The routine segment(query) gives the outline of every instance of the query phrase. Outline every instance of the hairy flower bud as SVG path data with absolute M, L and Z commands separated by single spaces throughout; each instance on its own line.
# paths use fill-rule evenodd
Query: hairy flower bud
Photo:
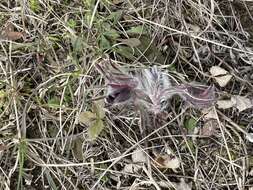
M 152 112 L 156 114 L 162 112 L 166 108 L 168 104 L 168 100 L 171 96 L 167 93 L 166 94 L 166 89 L 172 88 L 171 83 L 169 77 L 164 73 L 162 73 L 155 65 L 153 68 L 147 69 L 142 70 L 138 76 L 138 86 L 137 88 L 145 93 L 148 98 L 149 101 L 145 101 L 144 106 Z
M 167 74 L 158 69 L 156 66 L 148 69 L 144 69 L 134 74 L 125 73 L 122 71 L 112 63 L 103 66 L 97 65 L 97 69 L 103 74 L 106 80 L 107 86 L 107 92 L 105 101 L 110 105 L 125 104 L 131 104 L 138 105 L 144 107 L 148 111 L 157 114 L 164 112 L 168 105 L 168 100 L 175 94 L 177 94 L 185 100 L 189 104 L 193 106 L 198 108 L 207 107 L 211 105 L 215 102 L 215 91 L 214 86 L 206 87 L 198 85 L 196 86 L 185 84 L 172 86 L 171 82 Z
M 107 88 L 107 92 L 105 101 L 110 105 L 113 105 L 125 103 L 129 103 L 134 101 L 135 94 L 135 90 L 138 85 L 138 82 L 136 78 L 128 74 L 126 74 L 119 69 L 113 64 L 108 65 L 102 65 L 104 66 L 97 65 L 97 69 L 103 74 L 106 79 Z

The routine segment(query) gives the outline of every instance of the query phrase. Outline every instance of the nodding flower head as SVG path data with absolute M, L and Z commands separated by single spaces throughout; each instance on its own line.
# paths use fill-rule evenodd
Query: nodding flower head
M 168 100 L 168 94 L 165 89 L 170 88 L 171 84 L 168 76 L 161 72 L 157 67 L 153 67 L 149 69 L 145 69 L 140 71 L 133 75 L 124 73 L 113 64 L 111 64 L 104 66 L 97 65 L 98 70 L 103 74 L 106 79 L 107 87 L 106 103 L 113 105 L 126 103 L 127 104 L 132 104 L 136 105 L 143 106 L 148 110 L 155 113 L 158 113 L 162 111 L 166 108 Z
M 142 70 L 138 76 L 138 89 L 145 93 L 145 95 L 149 98 L 145 98 L 146 101 L 143 104 L 148 110 L 156 114 L 157 114 L 163 111 L 167 108 L 168 104 L 168 100 L 171 96 L 168 94 L 166 89 L 170 89 L 171 87 L 171 83 L 169 78 L 166 74 L 162 72 L 155 66 L 153 68 L 147 69 Z
M 209 87 L 201 85 L 196 85 L 182 84 L 184 85 L 179 85 L 175 87 L 177 94 L 178 94 L 185 100 L 186 104 L 187 102 L 190 106 L 198 108 L 203 108 L 208 107 L 214 104 L 215 101 L 216 103 L 215 89 L 214 85 L 209 86 Z
M 138 82 L 135 77 L 125 73 L 122 71 L 112 63 L 109 64 L 101 66 L 100 65 L 96 65 L 98 70 L 102 73 L 106 80 L 107 90 L 106 98 L 105 99 L 106 103 L 110 105 L 114 105 L 126 103 L 132 103 L 134 99 L 135 95 L 135 90 L 138 85 Z
M 162 72 L 155 66 L 149 69 L 144 69 L 134 74 L 124 73 L 117 67 L 113 63 L 109 62 L 108 64 L 104 65 L 96 65 L 97 69 L 102 73 L 106 80 L 107 88 L 107 92 L 105 100 L 109 105 L 126 104 L 133 104 L 137 106 L 143 106 L 146 110 L 156 114 L 163 112 L 167 108 L 168 104 L 168 100 L 173 96 L 171 95 L 177 94 L 184 99 L 187 103 L 198 108 L 207 107 L 211 105 L 215 102 L 215 90 L 213 86 L 207 88 L 202 86 L 182 85 L 178 85 L 172 86 L 171 82 L 167 74 Z

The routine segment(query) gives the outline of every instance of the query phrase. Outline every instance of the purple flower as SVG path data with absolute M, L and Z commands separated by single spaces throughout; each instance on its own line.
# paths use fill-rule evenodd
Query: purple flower
M 145 97 L 143 104 L 148 110 L 156 114 L 160 113 L 166 109 L 168 105 L 168 101 L 171 96 L 171 95 L 166 92 L 166 89 L 170 89 L 172 87 L 171 82 L 169 78 L 166 74 L 162 72 L 155 66 L 153 68 L 147 69 L 142 70 L 137 76 L 138 80 L 138 87 L 139 91 L 142 91 L 142 96 L 138 96 L 141 98 L 139 99 L 144 99 L 141 97 Z
M 168 100 L 175 94 L 177 94 L 185 100 L 188 103 L 193 106 L 199 108 L 207 107 L 211 105 L 215 102 L 215 90 L 214 86 L 207 87 L 199 85 L 194 86 L 187 84 L 172 86 L 169 78 L 166 74 L 162 72 L 155 66 L 149 69 L 144 69 L 134 75 L 130 74 L 127 74 L 122 71 L 112 63 L 107 64 L 102 66 L 96 65 L 97 69 L 102 73 L 106 80 L 107 86 L 107 92 L 105 100 L 109 105 L 126 104 L 132 104 L 144 107 L 146 110 L 150 111 L 155 114 L 161 113 L 167 108 L 168 104 Z
M 208 87 L 200 85 L 195 85 L 195 86 L 187 84 L 185 85 L 180 85 L 175 87 L 176 90 L 179 95 L 188 103 L 192 106 L 197 108 L 201 108 L 208 107 L 212 105 L 213 105 L 216 100 L 215 93 L 215 89 L 214 85 Z
M 107 65 L 99 66 L 101 65 L 96 65 L 97 69 L 102 73 L 106 80 L 107 86 L 107 92 L 105 100 L 109 105 L 113 105 L 125 103 L 129 103 L 135 100 L 135 90 L 138 85 L 138 81 L 133 77 L 130 75 L 124 73 L 120 70 L 112 63 L 109 64 L 111 65 Z

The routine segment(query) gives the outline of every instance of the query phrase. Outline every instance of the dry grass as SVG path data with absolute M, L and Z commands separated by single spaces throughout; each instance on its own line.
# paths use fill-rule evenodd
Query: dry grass
M 153 126 L 153 130 L 143 138 L 140 131 L 140 120 L 138 112 L 123 108 L 106 108 L 106 116 L 103 120 L 105 128 L 95 141 L 88 140 L 87 127 L 78 121 L 79 113 L 92 109 L 92 99 L 104 95 L 104 79 L 93 66 L 108 56 L 124 68 L 131 70 L 157 65 L 181 82 L 191 82 L 209 85 L 215 83 L 219 98 L 228 97 L 232 95 L 253 96 L 253 18 L 251 14 L 253 10 L 253 3 L 249 1 L 228 1 L 222 0 L 200 1 L 189 0 L 185 1 L 111 0 L 90 1 L 48 0 L 6 0 L 0 2 L 0 21 L 1 25 L 0 46 L 0 189 L 157 189 L 171 189 L 182 179 L 194 189 L 250 189 L 253 185 L 251 169 L 253 165 L 253 153 L 252 144 L 244 136 L 252 130 L 253 120 L 252 108 L 241 112 L 233 108 L 225 110 L 214 108 L 217 130 L 209 137 L 190 132 L 184 124 L 187 119 L 191 118 L 197 121 L 196 128 L 201 128 L 205 122 L 202 111 L 194 109 L 184 111 L 183 104 L 177 98 L 173 98 L 168 109 L 169 116 L 166 122 Z M 127 174 L 123 167 L 132 162 L 131 155 L 136 148 L 144 150 L 152 160 L 154 152 L 161 154 L 169 148 L 180 158 L 181 164 L 177 171 L 159 169 L 149 161 L 137 172 Z M 225 88 L 218 86 L 210 75 L 209 70 L 211 66 L 221 66 L 234 76 Z M 134 41 L 124 45 L 121 39 L 137 38 L 141 44 Z

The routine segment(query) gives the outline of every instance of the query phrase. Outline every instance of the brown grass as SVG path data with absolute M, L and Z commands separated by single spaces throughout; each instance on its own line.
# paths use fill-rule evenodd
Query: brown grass
M 238 113 L 236 108 L 224 109 L 214 108 L 217 131 L 207 137 L 186 128 L 185 121 L 191 118 L 197 121 L 195 130 L 203 127 L 206 121 L 201 111 L 194 109 L 184 110 L 183 104 L 177 97 L 173 98 L 168 109 L 169 116 L 166 122 L 153 127 L 150 133 L 143 137 L 140 131 L 140 118 L 138 112 L 124 107 L 105 108 L 106 116 L 103 120 L 105 128 L 95 141 L 88 140 L 87 126 L 77 121 L 81 112 L 92 111 L 92 99 L 104 95 L 104 81 L 93 65 L 108 57 L 129 71 L 156 65 L 181 82 L 199 83 L 207 85 L 215 84 L 219 98 L 226 98 L 236 94 L 252 98 L 253 88 L 253 18 L 251 14 L 253 5 L 251 1 L 228 1 L 222 0 L 200 1 L 189 0 L 185 1 L 111 0 L 90 1 L 46 0 L 7 0 L 0 2 L 0 21 L 1 25 L 0 46 L 0 189 L 157 189 L 187 189 L 178 185 L 182 180 L 194 189 L 233 189 L 247 190 L 253 187 L 252 175 L 253 158 L 252 145 L 245 136 L 252 131 L 253 121 L 252 108 Z M 169 169 L 158 169 L 152 162 L 155 154 L 164 154 L 169 147 L 181 161 L 180 167 L 176 171 Z M 150 159 L 137 172 L 127 173 L 123 168 L 132 162 L 131 156 L 136 148 L 145 151 Z M 211 66 L 220 66 L 234 76 L 225 87 L 219 87 L 209 73 Z M 132 47 L 122 44 L 122 39 L 138 38 L 142 45 L 132 44 Z

